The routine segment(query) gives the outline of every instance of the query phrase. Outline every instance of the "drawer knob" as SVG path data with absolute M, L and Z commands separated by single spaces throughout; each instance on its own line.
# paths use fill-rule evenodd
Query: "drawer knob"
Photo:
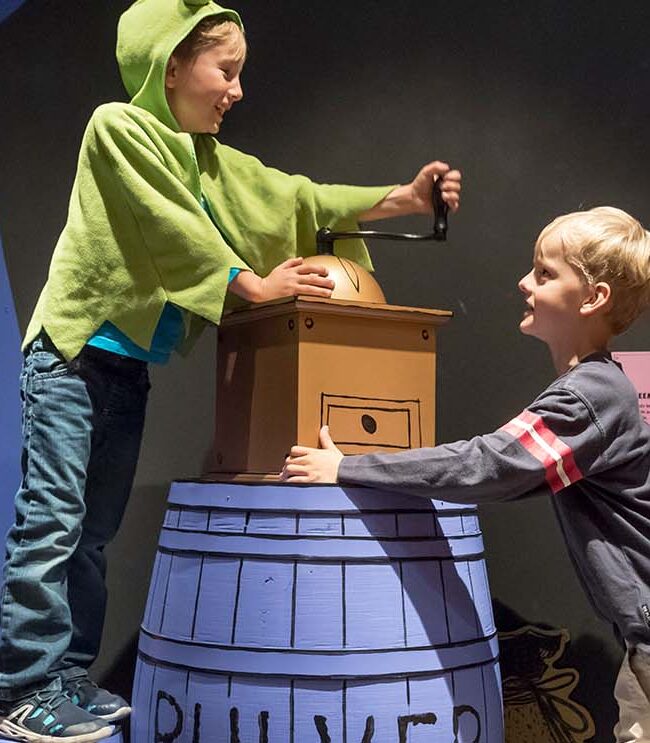
M 367 414 L 363 414 L 361 418 L 362 427 L 366 432 L 370 434 L 374 434 L 377 430 L 377 422 L 372 416 Z

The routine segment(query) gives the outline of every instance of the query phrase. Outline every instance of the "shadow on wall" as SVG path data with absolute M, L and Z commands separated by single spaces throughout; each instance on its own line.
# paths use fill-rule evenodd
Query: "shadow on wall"
M 529 621 L 496 599 L 494 603 L 495 620 L 499 631 L 506 725 L 506 743 L 582 743 L 587 740 L 596 743 L 611 743 L 613 739 L 612 731 L 618 717 L 618 710 L 612 693 L 619 665 L 601 639 L 588 635 L 583 635 L 573 641 L 567 630 Z M 523 730 L 530 738 L 522 742 Z
M 136 658 L 139 626 L 144 610 L 154 557 L 167 500 L 168 485 L 135 487 L 131 495 L 124 521 L 116 538 L 107 549 L 109 560 L 107 580 L 109 597 L 103 645 L 110 645 L 114 649 L 109 660 L 102 659 L 93 667 L 99 682 L 130 700 Z M 108 637 L 106 633 L 114 632 L 117 628 L 126 634 L 120 637 Z
M 168 485 L 157 486 L 135 487 L 132 492 L 124 521 L 116 538 L 107 548 L 109 559 L 107 581 L 109 597 L 102 647 L 110 646 L 110 653 L 102 653 L 93 668 L 93 676 L 100 685 L 131 700 L 137 654 L 140 622 L 143 614 L 152 567 L 167 501 Z M 125 743 L 130 742 L 129 725 L 124 725 L 122 731 Z

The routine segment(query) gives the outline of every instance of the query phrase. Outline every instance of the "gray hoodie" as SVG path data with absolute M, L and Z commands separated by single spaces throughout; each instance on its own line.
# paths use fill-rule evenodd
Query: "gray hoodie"
M 363 485 L 459 503 L 484 503 L 511 500 L 538 494 L 550 495 L 572 559 L 580 579 L 597 613 L 616 626 L 629 645 L 650 648 L 650 428 L 640 416 L 637 392 L 611 356 L 598 353 L 588 357 L 553 382 L 520 415 L 495 432 L 464 441 L 394 454 L 375 454 L 343 458 L 339 471 L 340 484 Z

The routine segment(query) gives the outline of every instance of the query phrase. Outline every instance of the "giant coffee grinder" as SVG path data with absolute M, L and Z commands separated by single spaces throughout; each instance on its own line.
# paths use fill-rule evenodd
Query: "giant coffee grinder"
M 434 222 L 431 234 L 407 234 L 367 230 L 336 232 L 324 226 L 317 234 L 317 255 L 305 259 L 306 263 L 325 265 L 336 284 L 331 299 L 299 296 L 248 307 L 225 315 L 219 330 L 216 428 L 213 459 L 208 477 L 219 480 L 274 480 L 294 442 L 317 447 L 319 429 L 326 423 L 336 444 L 346 454 L 398 451 L 435 444 L 435 406 L 436 332 L 453 315 L 450 311 L 389 305 L 375 279 L 356 263 L 335 254 L 336 241 L 357 238 L 417 241 L 446 240 L 447 210 L 437 181 L 433 191 Z

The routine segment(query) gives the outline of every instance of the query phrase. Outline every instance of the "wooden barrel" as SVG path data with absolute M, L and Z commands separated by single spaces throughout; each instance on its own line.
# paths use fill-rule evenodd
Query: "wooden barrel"
M 133 696 L 132 743 L 416 743 L 502 743 L 503 735 L 498 649 L 476 509 L 360 488 L 278 486 L 177 482 L 172 485 L 141 632 Z

